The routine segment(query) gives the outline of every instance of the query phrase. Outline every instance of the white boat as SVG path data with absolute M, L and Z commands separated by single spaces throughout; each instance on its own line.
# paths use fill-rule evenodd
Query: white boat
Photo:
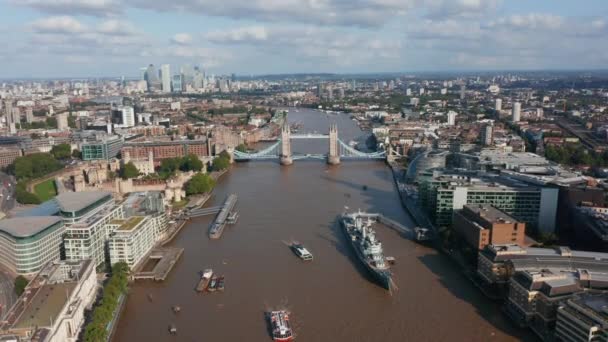
M 313 256 L 305 247 L 298 243 L 294 243 L 290 246 L 295 255 L 297 256 L 304 261 L 311 261 L 313 260 Z

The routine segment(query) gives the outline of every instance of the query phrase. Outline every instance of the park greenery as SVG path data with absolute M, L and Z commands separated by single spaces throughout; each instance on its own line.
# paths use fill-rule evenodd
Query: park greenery
M 230 165 L 230 156 L 227 151 L 223 151 L 213 160 L 212 165 L 212 170 L 215 171 L 221 171 L 227 169 Z
M 193 195 L 198 194 L 207 193 L 211 191 L 215 185 L 215 180 L 208 174 L 202 173 L 198 173 L 190 179 L 186 185 L 186 195 Z
M 20 275 L 16 277 L 14 281 L 14 290 L 17 295 L 18 296 L 19 296 L 24 292 L 25 288 L 28 284 L 28 281 L 24 276 Z
M 119 171 L 119 174 L 122 179 L 129 179 L 138 177 L 140 172 L 137 168 L 132 162 L 127 162 L 129 163 L 124 164 Z
M 84 341 L 89 342 L 103 342 L 107 341 L 108 335 L 108 324 L 112 319 L 119 303 L 119 297 L 127 292 L 129 266 L 125 262 L 120 262 L 112 265 L 112 273 L 103 290 L 103 294 L 94 309 L 91 320 L 87 325 L 84 332 Z
M 586 149 L 585 147 L 580 144 L 566 144 L 559 146 L 548 145 L 545 149 L 545 156 L 547 159 L 557 163 L 568 165 L 584 165 L 589 166 L 604 167 L 608 166 L 608 152 L 600 153 Z
M 160 166 L 158 170 L 159 175 L 161 179 L 166 179 L 174 175 L 178 170 L 186 172 L 189 171 L 199 171 L 203 170 L 203 163 L 197 156 L 193 154 L 188 155 L 183 157 L 179 157 L 163 159 Z
M 50 129 L 57 128 L 57 122 L 56 118 L 52 117 L 48 117 L 45 121 L 37 121 L 29 123 L 25 122 L 23 122 L 19 123 L 19 127 L 22 129 L 26 130 L 31 129 Z
M 25 156 L 16 158 L 13 164 L 8 167 L 7 171 L 15 176 L 18 180 L 33 179 L 45 176 L 62 168 L 62 164 L 50 154 L 44 153 L 35 153 Z
M 26 183 L 25 181 L 21 181 L 16 184 L 15 191 L 15 197 L 16 201 L 22 204 L 37 204 L 41 203 L 41 199 L 35 194 L 27 191 Z
M 34 188 L 34 192 L 35 194 L 41 202 L 49 200 L 57 195 L 57 191 L 54 179 L 49 179 L 45 181 L 35 185 Z
M 63 144 L 54 145 L 50 151 L 51 155 L 57 159 L 63 160 L 68 159 L 72 156 L 70 143 L 69 145 L 65 143 Z

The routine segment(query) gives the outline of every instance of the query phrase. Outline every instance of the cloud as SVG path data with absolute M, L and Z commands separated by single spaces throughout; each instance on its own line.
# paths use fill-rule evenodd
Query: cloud
M 119 0 L 9 0 L 10 3 L 17 6 L 29 7 L 45 13 L 58 14 L 65 14 L 74 15 L 79 14 L 95 16 L 104 16 L 122 13 L 122 6 Z
M 37 20 L 33 22 L 29 25 L 31 30 L 38 33 L 49 33 L 70 34 L 86 32 L 88 28 L 76 19 L 72 17 L 68 16 L 56 16 Z
M 133 7 L 163 12 L 172 11 L 190 13 L 196 13 L 208 16 L 214 16 L 225 17 L 240 20 L 255 20 L 271 22 L 292 22 L 369 27 L 375 27 L 382 26 L 387 18 L 403 12 L 412 7 L 417 0 L 251 0 L 247 1 L 239 0 L 224 0 L 220 2 L 213 0 L 175 0 L 171 1 L 157 0 L 125 0 L 124 3 Z
M 192 43 L 192 37 L 190 34 L 186 33 L 178 33 L 173 36 L 170 41 L 175 44 L 182 45 L 188 45 Z
M 444 19 L 456 17 L 465 18 L 476 18 L 488 13 L 495 11 L 502 1 L 500 0 L 427 0 L 422 2 L 422 7 L 425 7 L 427 11 L 427 17 L 434 19 Z
M 486 26 L 489 28 L 498 28 L 516 30 L 535 30 L 539 29 L 544 30 L 555 30 L 563 27 L 565 21 L 563 17 L 551 14 L 543 13 L 540 14 L 536 13 L 529 13 L 531 14 L 519 15 L 514 15 L 507 17 L 499 18 L 498 20 L 492 21 Z
M 102 22 L 98 25 L 97 32 L 107 35 L 124 36 L 135 34 L 139 31 L 130 23 L 125 21 L 123 21 L 114 19 L 110 19 Z
M 268 39 L 268 33 L 266 28 L 262 26 L 250 26 L 221 31 L 215 31 L 209 32 L 205 34 L 205 38 L 210 41 L 216 43 L 235 43 L 246 42 L 250 43 L 260 41 L 264 41 Z

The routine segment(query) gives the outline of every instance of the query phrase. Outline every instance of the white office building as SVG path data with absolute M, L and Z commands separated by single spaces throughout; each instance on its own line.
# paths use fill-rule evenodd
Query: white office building
M 122 127 L 126 128 L 135 126 L 136 122 L 135 121 L 135 117 L 134 108 L 130 106 L 112 106 L 112 121 L 116 127 Z
M 166 215 L 164 213 L 153 216 L 134 216 L 127 219 L 120 219 L 114 220 L 109 224 L 110 228 L 113 232 L 109 241 L 109 252 L 111 265 L 120 262 L 124 262 L 128 264 L 131 269 L 141 262 L 154 246 L 160 237 L 164 235 L 167 225 Z
M 55 261 L 60 259 L 60 248 L 65 228 L 63 223 L 60 217 L 48 216 L 39 216 L 37 217 L 19 217 L 4 219 L 0 220 L 0 263 L 5 267 L 17 274 L 25 276 L 31 276 L 38 272 L 44 265 L 51 261 Z
M 109 228 L 108 224 L 115 219 L 122 219 L 124 216 L 123 206 L 117 205 L 109 192 L 97 191 L 99 192 L 88 192 L 64 193 L 59 195 L 55 198 L 60 208 L 60 213 L 63 218 L 66 225 L 66 233 L 64 239 L 65 251 L 66 259 L 73 261 L 87 259 L 92 259 L 96 266 L 101 264 L 106 261 L 105 254 L 105 244 L 112 232 Z
M 0 325 L 0 340 L 5 341 L 68 342 L 76 342 L 85 323 L 85 310 L 95 301 L 97 290 L 97 283 L 95 267 L 90 259 L 76 262 L 69 262 L 65 261 L 48 263 L 44 267 L 27 286 L 15 304 L 7 313 Z

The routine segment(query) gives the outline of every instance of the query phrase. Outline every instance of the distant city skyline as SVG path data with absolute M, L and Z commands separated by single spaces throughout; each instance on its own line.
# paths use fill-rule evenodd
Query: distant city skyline
M 233 74 L 246 75 L 312 73 L 354 73 L 491 70 L 557 70 L 604 69 L 608 67 L 608 54 L 604 48 L 608 40 L 608 2 L 591 0 L 580 3 L 563 0 L 526 1 L 522 0 L 363 0 L 351 1 L 333 0 L 313 1 L 287 0 L 279 2 L 268 0 L 249 1 L 229 0 L 218 3 L 208 0 L 176 0 L 169 2 L 154 0 L 0 0 L 0 67 L 0 79 L 14 78 L 93 77 L 118 76 L 136 77 L 143 66 L 170 64 L 174 73 L 184 64 L 199 65 L 211 74 Z

